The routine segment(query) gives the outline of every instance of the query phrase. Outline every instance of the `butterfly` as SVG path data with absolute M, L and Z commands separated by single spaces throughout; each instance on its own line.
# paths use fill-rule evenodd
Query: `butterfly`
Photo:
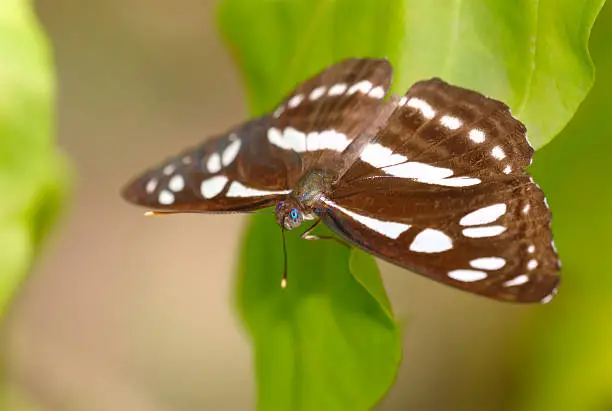
M 525 126 L 511 114 L 508 105 L 477 92 L 448 84 L 437 77 L 415 83 L 404 96 L 387 96 L 392 80 L 392 66 L 386 59 L 351 58 L 334 64 L 297 86 L 273 112 L 244 123 L 179 154 L 134 178 L 122 191 L 122 196 L 129 202 L 163 212 L 249 212 L 273 206 L 277 222 L 285 230 L 294 230 L 310 219 L 313 225 L 302 236 L 307 239 L 316 239 L 311 230 L 321 222 L 328 226 L 340 239 L 385 260 L 448 285 L 492 299 L 516 302 L 548 302 L 558 290 L 560 265 L 551 232 L 551 214 L 543 192 L 525 170 L 531 163 L 534 152 L 527 138 Z

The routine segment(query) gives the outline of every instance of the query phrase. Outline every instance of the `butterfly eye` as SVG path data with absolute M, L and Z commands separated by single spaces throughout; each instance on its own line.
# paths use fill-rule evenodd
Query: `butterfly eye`
M 290 212 L 290 218 L 295 221 L 299 218 L 298 210 L 294 208 Z

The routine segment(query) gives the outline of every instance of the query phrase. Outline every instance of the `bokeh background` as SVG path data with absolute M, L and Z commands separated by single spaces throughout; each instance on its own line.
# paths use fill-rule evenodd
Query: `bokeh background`
M 89 2 L 74 0 L 38 0 L 36 8 L 54 46 L 58 77 L 58 142 L 72 161 L 76 177 L 74 196 L 31 275 L 14 302 L 3 334 L 10 386 L 30 398 L 36 410 L 194 411 L 199 410 L 254 410 L 255 393 L 249 341 L 234 313 L 232 305 L 235 262 L 244 220 L 241 216 L 178 216 L 150 219 L 142 217 L 142 211 L 121 202 L 117 189 L 136 172 L 245 118 L 248 114 L 238 72 L 221 41 L 215 23 L 215 1 L 112 0 Z M 381 270 L 397 316 L 404 325 L 404 360 L 395 385 L 378 410 L 514 410 L 516 381 L 533 379 L 552 392 L 574 386 L 576 396 L 588 395 L 588 401 L 577 400 L 572 410 L 611 410 L 612 402 L 612 320 L 612 239 L 612 184 L 608 158 L 612 149 L 609 120 L 612 79 L 612 8 L 610 4 L 601 11 L 590 44 L 598 75 L 594 89 L 566 130 L 536 155 L 534 170 L 552 205 L 557 243 L 566 268 L 562 293 L 548 306 L 526 307 L 492 302 L 450 289 L 381 262 Z

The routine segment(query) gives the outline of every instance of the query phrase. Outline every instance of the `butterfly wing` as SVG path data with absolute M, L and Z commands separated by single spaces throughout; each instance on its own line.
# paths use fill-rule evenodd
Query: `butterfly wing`
M 133 203 L 161 210 L 204 211 L 248 211 L 272 205 L 287 194 L 305 171 L 327 155 L 329 164 L 371 121 L 391 83 L 391 66 L 387 60 L 365 59 L 348 59 L 326 69 L 299 85 L 283 102 L 273 114 L 248 122 L 195 148 L 186 151 L 156 167 L 141 174 L 123 189 L 123 197 Z
M 272 205 L 290 191 L 290 183 L 287 178 L 289 169 L 299 167 L 299 161 L 294 154 L 268 144 L 267 135 L 270 125 L 270 117 L 266 116 L 248 122 L 224 134 L 211 139 L 196 147 L 184 151 L 136 177 L 123 189 L 122 194 L 125 199 L 135 204 L 159 210 L 202 211 L 248 211 Z
M 513 117 L 507 105 L 474 91 L 454 86 L 435 78 L 430 80 L 415 83 L 398 102 L 397 106 L 383 128 L 369 142 L 360 153 L 360 161 L 355 161 L 343 178 L 344 182 L 378 175 L 382 169 L 383 175 L 411 176 L 415 174 L 422 179 L 433 178 L 448 178 L 447 184 L 462 186 L 460 180 L 469 178 L 464 184 L 468 184 L 483 176 L 520 175 L 530 165 L 534 151 L 528 140 L 524 125 Z
M 422 183 L 395 177 L 376 180 L 362 180 L 360 184 L 335 191 L 317 211 L 317 215 L 334 231 L 352 243 L 377 256 L 443 283 L 495 299 L 522 302 L 535 302 L 545 300 L 555 291 L 558 281 L 559 262 L 553 242 L 550 227 L 550 214 L 543 193 L 527 175 L 507 176 L 497 179 L 486 179 L 477 185 L 461 189 L 446 187 L 432 192 Z
M 273 114 L 272 126 L 268 135 L 271 144 L 285 150 L 291 150 L 300 154 L 301 166 L 297 173 L 299 178 L 305 170 L 315 168 L 324 168 L 328 171 L 339 169 L 344 159 L 342 153 L 355 139 L 358 135 L 366 130 L 377 117 L 392 80 L 392 68 L 387 59 L 358 59 L 354 58 L 339 62 L 306 81 L 293 90 Z
M 543 193 L 524 170 L 530 163 L 534 152 L 526 139 L 524 126 L 511 115 L 506 105 L 478 94 L 434 79 L 415 84 L 401 100 L 385 126 L 364 147 L 359 157 L 337 183 L 331 195 L 323 199 L 317 213 L 328 226 L 354 244 L 384 259 L 447 284 L 494 299 L 522 302 L 546 301 L 555 293 L 559 278 L 559 261 L 553 244 L 550 226 L 551 216 Z

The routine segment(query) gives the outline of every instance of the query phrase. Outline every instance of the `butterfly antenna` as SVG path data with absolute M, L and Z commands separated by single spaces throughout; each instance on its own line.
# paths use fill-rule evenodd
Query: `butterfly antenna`
M 281 288 L 284 288 L 283 289 L 287 287 L 287 255 L 286 244 L 285 233 L 285 229 L 281 227 L 282 237 L 283 246 L 284 266 L 283 274 L 281 282 Z

